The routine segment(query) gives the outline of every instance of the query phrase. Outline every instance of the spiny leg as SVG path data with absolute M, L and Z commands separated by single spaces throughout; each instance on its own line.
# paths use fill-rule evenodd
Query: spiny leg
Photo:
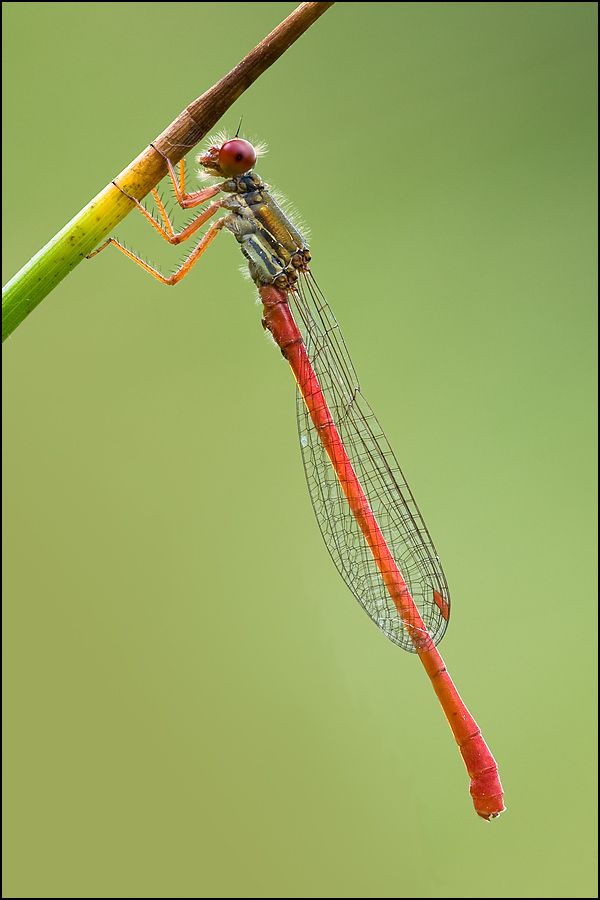
M 155 189 L 152 192 L 164 218 L 166 226 L 166 230 L 157 219 L 152 216 L 139 200 L 131 195 L 113 181 L 116 187 L 135 204 L 145 217 L 166 241 L 172 244 L 178 244 L 188 239 L 223 206 L 224 200 L 218 200 L 211 204 L 195 219 L 179 233 L 175 233 L 169 218 Z
M 114 244 L 127 256 L 156 278 L 166 285 L 175 285 L 187 274 L 225 224 L 227 217 L 222 217 L 213 223 L 194 250 L 175 273 L 166 279 L 160 272 L 145 262 L 114 238 L 109 238 L 98 248 L 88 255 L 88 259 L 93 257 L 110 244 Z M 196 219 L 192 225 L 198 227 Z
M 189 194 L 185 192 L 185 168 L 183 158 L 179 163 L 180 172 L 178 181 L 173 165 L 168 157 L 153 144 L 150 144 L 163 159 L 167 165 L 177 200 L 180 206 L 184 209 L 192 208 L 211 198 L 223 190 L 222 184 L 213 185 Z

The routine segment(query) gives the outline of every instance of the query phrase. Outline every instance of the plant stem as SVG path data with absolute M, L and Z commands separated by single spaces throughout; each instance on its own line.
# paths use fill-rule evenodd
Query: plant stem
M 3 327 L 2 340 L 9 336 L 23 320 L 53 289 L 73 269 L 97 246 L 135 206 L 119 189 L 117 184 L 130 194 L 141 200 L 168 172 L 162 156 L 149 146 L 135 159 L 33 257 L 6 285 L 2 297 Z M 225 112 L 261 74 L 269 68 L 333 3 L 329 2 L 307 2 L 301 4 L 233 69 L 229 73 L 183 111 L 152 143 L 173 162 L 177 162 L 210 131 Z

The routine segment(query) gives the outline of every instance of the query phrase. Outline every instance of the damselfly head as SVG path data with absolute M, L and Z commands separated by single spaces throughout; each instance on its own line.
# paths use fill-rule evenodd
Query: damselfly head
M 198 157 L 198 162 L 208 174 L 229 178 L 246 173 L 254 167 L 257 157 L 256 150 L 250 142 L 240 138 L 234 138 L 223 143 L 219 146 L 211 146 L 205 153 Z
M 248 141 L 237 136 L 230 139 L 224 134 L 220 133 L 211 139 L 211 146 L 197 157 L 197 162 L 204 171 L 203 175 L 229 178 L 249 172 L 254 166 L 258 157 L 266 152 L 266 145 L 259 143 L 253 144 Z

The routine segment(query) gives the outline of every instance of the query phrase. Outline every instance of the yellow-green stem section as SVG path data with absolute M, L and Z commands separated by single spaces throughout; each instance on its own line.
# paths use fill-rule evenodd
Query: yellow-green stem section
M 9 336 L 22 321 L 54 288 L 71 271 L 99 244 L 132 209 L 134 204 L 111 182 L 10 280 L 3 291 L 2 306 L 2 340 Z M 141 200 L 154 187 L 167 171 L 165 163 L 159 154 L 149 147 L 114 180 L 129 193 Z

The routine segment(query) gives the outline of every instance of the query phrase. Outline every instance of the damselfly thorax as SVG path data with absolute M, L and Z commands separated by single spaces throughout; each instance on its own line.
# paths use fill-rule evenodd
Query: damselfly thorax
M 235 236 L 248 263 L 250 274 L 256 284 L 272 284 L 284 290 L 291 290 L 298 279 L 299 272 L 307 270 L 310 254 L 303 237 L 286 215 L 270 193 L 267 186 L 255 172 L 232 178 L 222 184 L 222 189 L 230 195 L 223 200 L 222 207 L 231 213 L 223 219 L 223 225 Z

